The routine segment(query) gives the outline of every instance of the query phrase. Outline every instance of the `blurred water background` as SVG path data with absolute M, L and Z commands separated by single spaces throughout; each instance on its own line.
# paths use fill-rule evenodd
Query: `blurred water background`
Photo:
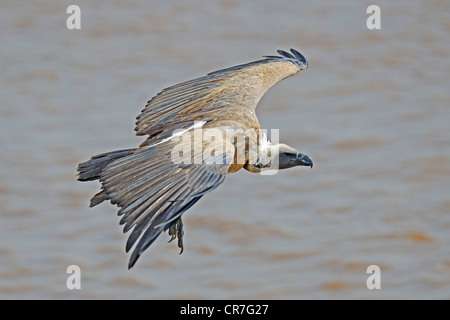
M 446 1 L 348 1 L 332 2 L 306 1 L 243 1 L 233 0 L 155 1 L 133 0 L 97 1 L 2 1 L 0 12 L 0 142 L 0 299 L 55 299 L 262 299 L 450 299 L 450 80 L 450 3 Z M 128 256 L 124 251 L 126 236 L 122 234 L 116 208 L 108 203 L 89 209 L 89 198 L 100 189 L 98 182 L 82 183 L 76 181 L 76 165 L 97 153 L 136 146 L 144 140 L 134 135 L 134 119 L 148 100 L 166 86 L 200 76 L 218 69 L 252 61 L 292 47 L 306 55 L 311 67 L 276 85 L 262 100 L 257 111 L 263 129 L 280 128 L 280 140 L 313 157 L 314 169 L 296 168 L 268 177 L 241 171 L 228 177 L 222 186 L 206 196 L 185 215 L 185 252 L 179 256 L 175 243 L 167 244 L 168 234 L 163 234 L 141 258 L 133 270 L 127 271 Z M 81 290 L 66 289 L 66 267 L 75 264 L 81 267 Z M 66 29 L 67 7 L 72 3 L 81 7 L 81 30 Z M 381 7 L 381 30 L 366 29 L 367 7 L 372 3 Z M 367 290 L 367 266 L 375 264 L 381 267 L 381 290 Z

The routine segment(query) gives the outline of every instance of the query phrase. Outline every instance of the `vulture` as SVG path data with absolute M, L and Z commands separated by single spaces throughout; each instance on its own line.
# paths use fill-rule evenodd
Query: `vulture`
M 312 158 L 287 145 L 269 141 L 265 130 L 261 128 L 255 113 L 256 106 L 263 95 L 276 83 L 308 67 L 308 62 L 302 54 L 292 48 L 289 52 L 278 50 L 278 55 L 265 56 L 259 60 L 209 73 L 204 76 L 168 87 L 149 100 L 136 119 L 135 131 L 137 136 L 147 136 L 145 141 L 137 148 L 107 152 L 93 156 L 89 160 L 78 165 L 78 181 L 100 180 L 102 190 L 91 198 L 90 208 L 106 200 L 117 206 L 124 233 L 131 231 L 126 244 L 126 253 L 133 248 L 127 268 L 132 268 L 141 255 L 163 231 L 167 231 L 171 241 L 176 239 L 181 254 L 183 250 L 183 231 L 182 214 L 192 206 L 203 196 L 222 184 L 226 176 L 243 168 L 255 173 L 301 166 L 313 166 Z

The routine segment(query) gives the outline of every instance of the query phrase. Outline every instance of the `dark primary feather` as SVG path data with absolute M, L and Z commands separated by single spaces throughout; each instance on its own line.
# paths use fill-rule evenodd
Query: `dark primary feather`
M 281 50 L 277 50 L 278 53 L 282 56 L 286 57 L 290 59 L 296 59 L 295 56 L 294 56 L 291 54 L 285 51 Z
M 291 49 L 291 51 L 299 61 L 307 65 L 308 63 L 306 59 L 301 53 L 294 49 Z

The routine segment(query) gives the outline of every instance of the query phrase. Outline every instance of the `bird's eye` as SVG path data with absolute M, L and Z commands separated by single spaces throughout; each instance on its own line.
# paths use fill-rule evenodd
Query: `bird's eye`
M 288 157 L 296 157 L 296 154 L 294 153 L 288 152 L 283 153 Z

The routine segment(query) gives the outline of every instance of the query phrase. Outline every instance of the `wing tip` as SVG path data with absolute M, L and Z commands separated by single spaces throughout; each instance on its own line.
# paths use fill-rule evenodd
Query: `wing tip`
M 132 253 L 129 260 L 128 266 L 128 270 L 130 270 L 135 265 L 137 261 L 140 257 L 142 252 L 138 249 L 140 248 L 135 248 Z M 130 252 L 128 251 L 132 248 L 129 245 L 128 241 L 127 244 L 126 252 Z
M 128 270 L 132 269 L 134 266 L 140 255 L 136 256 L 138 257 L 132 258 L 134 257 L 130 258 L 128 265 Z
M 297 60 L 301 61 L 302 62 L 307 65 L 308 65 L 308 61 L 306 59 L 303 54 L 302 54 L 298 51 L 292 48 L 289 50 L 293 53 Z
M 278 55 L 280 56 L 264 56 L 265 58 L 272 59 L 288 59 L 292 62 L 296 63 L 300 68 L 302 70 L 308 68 L 309 65 L 307 60 L 306 59 L 303 54 L 302 54 L 298 51 L 292 48 L 290 49 L 291 53 L 288 52 L 283 50 L 277 50 Z

